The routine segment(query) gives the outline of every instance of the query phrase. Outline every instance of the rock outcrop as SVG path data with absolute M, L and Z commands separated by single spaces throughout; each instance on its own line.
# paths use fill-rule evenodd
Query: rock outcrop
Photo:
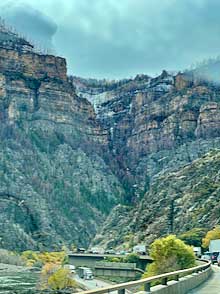
M 63 58 L 36 53 L 30 45 L 13 33 L 2 32 L 0 39 L 0 165 L 0 246 L 10 249 L 54 249 L 61 248 L 62 244 L 87 246 L 101 224 L 112 207 L 119 202 L 123 194 L 123 189 L 120 183 L 106 163 L 108 157 L 108 141 L 107 132 L 101 128 L 95 118 L 95 114 L 92 106 L 87 100 L 77 96 L 72 85 L 68 81 L 66 73 L 66 63 Z
M 122 244 L 131 233 L 137 243 L 144 240 L 149 244 L 154 238 L 169 232 L 169 227 L 167 223 L 167 211 L 169 211 L 169 198 L 165 201 L 159 190 L 150 192 L 158 186 L 165 185 L 164 189 L 169 185 L 166 175 L 170 173 L 175 178 L 175 173 L 179 173 L 185 166 L 200 158 L 211 150 L 220 148 L 220 88 L 219 84 L 206 81 L 190 72 L 173 75 L 164 71 L 160 76 L 152 79 L 147 76 L 140 76 L 133 80 L 126 81 L 122 86 L 116 84 L 113 90 L 105 89 L 101 94 L 101 90 L 92 91 L 90 87 L 82 87 L 75 83 L 78 94 L 86 96 L 95 105 L 98 121 L 109 132 L 109 143 L 113 153 L 120 163 L 121 170 L 118 175 L 127 190 L 126 196 L 129 206 L 119 206 L 115 207 L 105 223 L 104 228 L 94 241 L 105 246 L 113 246 Z M 211 227 L 214 223 L 218 223 L 218 216 L 209 218 L 206 211 L 198 209 L 195 222 L 186 223 L 189 207 L 182 204 L 187 200 L 185 195 L 182 191 L 179 195 L 179 209 L 182 216 L 178 217 L 179 224 L 175 229 L 175 233 L 197 226 Z M 199 175 L 195 174 L 195 180 L 192 184 L 192 188 L 200 181 Z M 212 193 L 206 193 L 208 203 Z M 190 176 L 185 175 L 187 186 Z M 197 204 L 190 198 L 192 207 Z M 172 183 L 172 176 L 168 178 Z M 182 184 L 184 190 L 184 180 Z
M 219 216 L 208 212 L 211 198 L 217 203 L 218 179 L 214 174 L 218 167 L 218 153 L 207 153 L 214 149 L 220 149 L 220 86 L 195 75 L 196 71 L 174 74 L 163 71 L 159 77 L 151 78 L 146 75 L 139 75 L 135 78 L 114 82 L 90 80 L 67 76 L 65 59 L 37 52 L 29 42 L 0 27 L 0 223 L 0 246 L 11 249 L 54 249 L 73 244 L 87 246 L 96 234 L 95 242 L 110 246 L 121 245 L 131 234 L 137 243 L 143 240 L 148 243 L 156 237 L 167 233 L 171 229 L 167 221 L 171 200 L 177 204 L 175 233 L 193 226 L 211 226 L 217 223 Z M 202 189 L 195 190 L 200 183 L 202 187 L 210 186 L 204 194 Z M 211 183 L 207 183 L 204 172 L 209 171 Z M 200 198 L 204 202 L 205 208 L 199 202 Z M 189 222 L 190 217 L 194 217 L 194 222 Z

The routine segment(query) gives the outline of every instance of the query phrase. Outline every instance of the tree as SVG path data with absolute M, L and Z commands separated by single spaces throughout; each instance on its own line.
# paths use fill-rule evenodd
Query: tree
M 60 290 L 68 288 L 76 287 L 77 283 L 72 279 L 70 270 L 62 267 L 61 266 L 57 264 L 56 264 L 49 263 L 45 264 L 41 272 L 40 287 L 40 289 L 45 290 L 45 289 Z
M 138 263 L 139 259 L 139 256 L 135 253 L 132 253 L 128 254 L 125 258 L 124 256 L 123 262 L 130 263 Z
M 59 269 L 49 277 L 48 282 L 48 286 L 53 290 L 62 290 L 64 289 L 76 287 L 77 284 L 76 283 L 73 279 L 72 280 L 70 275 L 71 275 L 69 270 L 64 268 L 61 268 Z
M 207 232 L 206 236 L 204 236 L 206 237 L 202 239 L 202 247 L 204 248 L 208 248 L 211 240 L 220 239 L 220 226 L 216 226 L 215 228 Z
M 195 256 L 191 247 L 185 244 L 182 240 L 178 239 L 175 235 L 169 235 L 169 236 L 156 240 L 151 244 L 150 249 L 150 255 L 154 261 L 148 266 L 147 271 L 144 275 L 144 277 L 147 277 L 155 275 L 182 269 L 193 267 L 195 264 Z
M 194 228 L 190 230 L 179 235 L 178 238 L 185 242 L 188 245 L 195 246 L 199 246 L 200 248 L 202 241 L 202 239 L 205 234 L 205 229 L 203 228 Z

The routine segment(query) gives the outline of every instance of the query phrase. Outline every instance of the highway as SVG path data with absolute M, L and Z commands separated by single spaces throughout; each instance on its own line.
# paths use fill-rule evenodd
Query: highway
M 219 294 L 220 292 L 220 268 L 216 266 L 212 266 L 213 270 L 213 275 L 205 282 L 200 286 L 189 292 L 187 293 L 190 294 Z
M 77 274 L 74 278 L 76 281 L 84 285 L 89 289 L 87 290 L 101 288 L 106 287 L 111 285 L 111 284 L 101 280 L 96 279 L 88 280 L 87 280 L 80 278 Z
M 95 289 L 102 288 L 113 285 L 114 284 L 110 282 L 106 282 L 98 279 L 88 280 L 82 279 L 77 275 L 73 277 L 75 278 L 74 279 L 78 282 L 82 284 L 87 287 L 88 291 L 89 290 Z M 111 292 L 111 294 L 118 294 L 118 291 L 113 291 L 115 292 Z M 131 292 L 127 290 L 126 289 L 126 294 L 131 294 Z

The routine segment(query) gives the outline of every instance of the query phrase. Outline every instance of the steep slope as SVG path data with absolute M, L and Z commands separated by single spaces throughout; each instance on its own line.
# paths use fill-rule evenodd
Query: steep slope
M 184 232 L 193 228 L 197 227 L 209 229 L 220 223 L 220 150 L 213 150 L 202 157 L 196 160 L 175 172 L 172 172 L 159 176 L 152 185 L 139 204 L 134 208 L 118 205 L 113 211 L 107 220 L 105 225 L 99 236 L 98 234 L 95 241 L 105 246 L 119 246 L 125 243 L 136 244 L 134 243 L 144 242 L 149 245 L 154 239 L 167 234 Z
M 123 194 L 123 189 L 118 180 L 113 174 L 104 159 L 109 158 L 107 134 L 101 128 L 96 121 L 93 108 L 87 100 L 76 96 L 73 86 L 68 81 L 66 73 L 66 63 L 63 58 L 36 53 L 30 44 L 16 35 L 6 30 L 2 30 L 0 34 L 0 178 L 0 246 L 11 249 L 22 249 L 60 248 L 62 244 L 69 244 L 87 245 L 113 206 L 120 201 Z
M 214 147 L 220 147 L 220 85 L 204 81 L 191 73 L 173 75 L 164 71 L 161 75 L 155 78 L 150 78 L 144 75 L 138 76 L 133 80 L 124 80 L 121 84 L 115 82 L 108 84 L 104 87 L 103 83 L 98 87 L 97 82 L 95 85 L 79 83 L 79 79 L 74 80 L 77 92 L 82 96 L 86 97 L 94 104 L 99 122 L 108 133 L 110 147 L 120 166 L 120 171 L 117 175 L 128 188 L 127 192 L 128 202 L 133 202 L 139 199 L 147 190 L 150 184 L 158 173 L 174 170 L 188 163 L 204 154 Z

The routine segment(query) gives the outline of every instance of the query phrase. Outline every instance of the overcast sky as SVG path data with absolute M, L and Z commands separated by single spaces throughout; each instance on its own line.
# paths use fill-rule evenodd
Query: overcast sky
M 0 0 L 0 8 L 1 16 L 5 18 L 19 30 L 23 32 L 36 42 L 52 48 L 56 54 L 66 57 L 68 64 L 68 72 L 76 75 L 86 77 L 109 78 L 117 78 L 130 77 L 139 73 L 158 74 L 164 69 L 171 70 L 181 70 L 196 62 L 209 57 L 214 57 L 220 54 L 220 0 L 21 0 Z

